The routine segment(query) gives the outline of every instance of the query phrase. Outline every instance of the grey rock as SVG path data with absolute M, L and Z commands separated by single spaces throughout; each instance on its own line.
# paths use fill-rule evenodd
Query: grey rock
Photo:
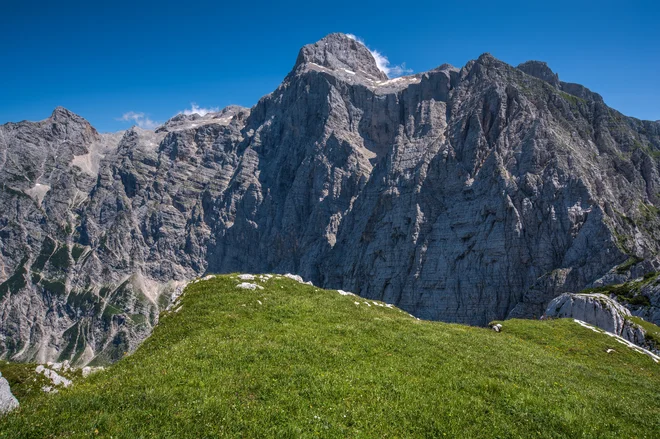
M 539 61 L 527 61 L 517 66 L 517 68 L 530 75 L 540 79 L 549 83 L 555 87 L 559 87 L 560 83 L 558 74 L 554 73 L 545 62 Z
M 0 415 L 8 413 L 19 407 L 19 403 L 12 393 L 8 381 L 0 374 Z
M 360 42 L 343 34 L 337 33 L 329 35 L 315 43 L 304 46 L 300 51 L 293 70 L 308 63 L 312 63 L 333 70 L 349 70 L 345 73 L 365 75 L 372 78 L 380 80 L 388 80 L 387 75 L 380 70 L 371 52 Z
M 430 71 L 394 79 L 384 76 L 366 46 L 344 35 L 334 34 L 302 49 L 292 70 L 279 87 L 249 110 L 232 106 L 216 114 L 176 116 L 153 132 L 135 127 L 118 134 L 99 134 L 85 120 L 61 108 L 45 121 L 12 123 L 0 126 L 0 198 L 5 208 L 0 217 L 0 357 L 17 361 L 68 361 L 75 366 L 113 362 L 134 350 L 158 321 L 158 312 L 168 306 L 188 280 L 213 272 L 294 273 L 318 285 L 392 303 L 421 318 L 482 325 L 508 317 L 539 317 L 556 295 L 586 288 L 632 256 L 651 262 L 660 249 L 659 178 L 660 124 L 624 117 L 604 104 L 597 94 L 562 82 L 539 63 L 516 68 L 485 54 L 460 69 L 445 64 Z
M 553 72 L 545 62 L 539 61 L 527 61 L 517 66 L 518 69 L 529 75 L 533 76 L 546 82 L 552 86 L 568 94 L 584 100 L 596 101 L 603 102 L 602 97 L 579 84 L 567 83 L 559 80 L 559 75 Z
M 630 320 L 631 314 L 628 309 L 609 297 L 602 294 L 577 294 L 565 293 L 554 299 L 549 304 L 545 314 L 549 318 L 573 318 L 593 325 L 642 347 L 646 348 L 648 344 L 644 329 Z

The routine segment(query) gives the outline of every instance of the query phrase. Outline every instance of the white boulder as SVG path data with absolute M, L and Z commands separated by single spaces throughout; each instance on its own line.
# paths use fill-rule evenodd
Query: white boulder
M 0 374 L 0 414 L 5 414 L 15 409 L 19 406 L 19 403 L 12 393 L 8 381 Z

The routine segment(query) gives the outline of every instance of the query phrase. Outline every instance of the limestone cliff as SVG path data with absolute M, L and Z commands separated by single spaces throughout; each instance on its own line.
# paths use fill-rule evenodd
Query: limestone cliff
M 515 68 L 486 54 L 460 68 L 444 65 L 424 73 L 388 80 L 365 46 L 343 34 L 334 34 L 301 49 L 293 68 L 280 86 L 250 109 L 230 107 L 217 114 L 177 116 L 154 131 L 133 128 L 118 134 L 100 134 L 80 117 L 58 107 L 45 121 L 10 123 L 0 127 L 0 262 L 0 353 L 14 360 L 70 360 L 77 364 L 112 361 L 131 351 L 156 323 L 158 312 L 187 280 L 207 272 L 293 272 L 323 287 L 339 288 L 392 303 L 420 317 L 480 325 L 507 317 L 539 317 L 553 297 L 589 286 L 631 258 L 654 267 L 660 235 L 659 198 L 660 123 L 629 118 L 608 107 L 600 96 L 579 85 L 562 82 L 544 63 L 532 61 Z

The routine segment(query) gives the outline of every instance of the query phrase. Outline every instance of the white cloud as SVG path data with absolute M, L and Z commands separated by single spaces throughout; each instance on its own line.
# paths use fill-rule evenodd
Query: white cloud
M 205 108 L 199 107 L 196 103 L 192 102 L 191 105 L 191 109 L 187 109 L 179 112 L 178 114 L 190 115 L 194 114 L 198 114 L 201 116 L 203 116 L 209 113 L 213 113 L 218 112 L 220 111 L 219 107 L 215 107 Z
M 365 46 L 370 51 L 376 62 L 378 68 L 383 72 L 389 77 L 397 77 L 413 73 L 413 69 L 406 68 L 405 62 L 399 65 L 391 65 L 389 59 L 384 55 L 378 51 L 372 49 L 367 46 L 363 39 L 360 38 L 353 34 L 346 34 L 346 36 L 354 40 L 359 42 Z
M 146 129 L 153 130 L 161 124 L 152 120 L 142 112 L 137 112 L 129 111 L 131 112 L 124 113 L 121 118 L 116 119 L 122 121 L 133 121 L 135 125 L 141 128 Z

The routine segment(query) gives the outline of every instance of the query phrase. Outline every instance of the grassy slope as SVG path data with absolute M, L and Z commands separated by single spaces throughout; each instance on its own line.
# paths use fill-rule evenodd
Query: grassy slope
M 236 290 L 237 280 L 224 276 L 187 287 L 181 311 L 163 316 L 153 335 L 132 356 L 56 395 L 44 395 L 26 400 L 20 410 L 0 421 L 0 437 L 104 437 L 125 438 L 158 437 L 422 437 L 660 437 L 660 366 L 644 355 L 631 351 L 611 338 L 581 327 L 569 320 L 542 321 L 506 320 L 502 334 L 486 329 L 417 320 L 396 309 L 365 305 L 364 300 L 302 285 L 288 279 L 277 278 L 265 283 L 265 291 Z M 606 348 L 615 348 L 616 354 L 605 354 Z

